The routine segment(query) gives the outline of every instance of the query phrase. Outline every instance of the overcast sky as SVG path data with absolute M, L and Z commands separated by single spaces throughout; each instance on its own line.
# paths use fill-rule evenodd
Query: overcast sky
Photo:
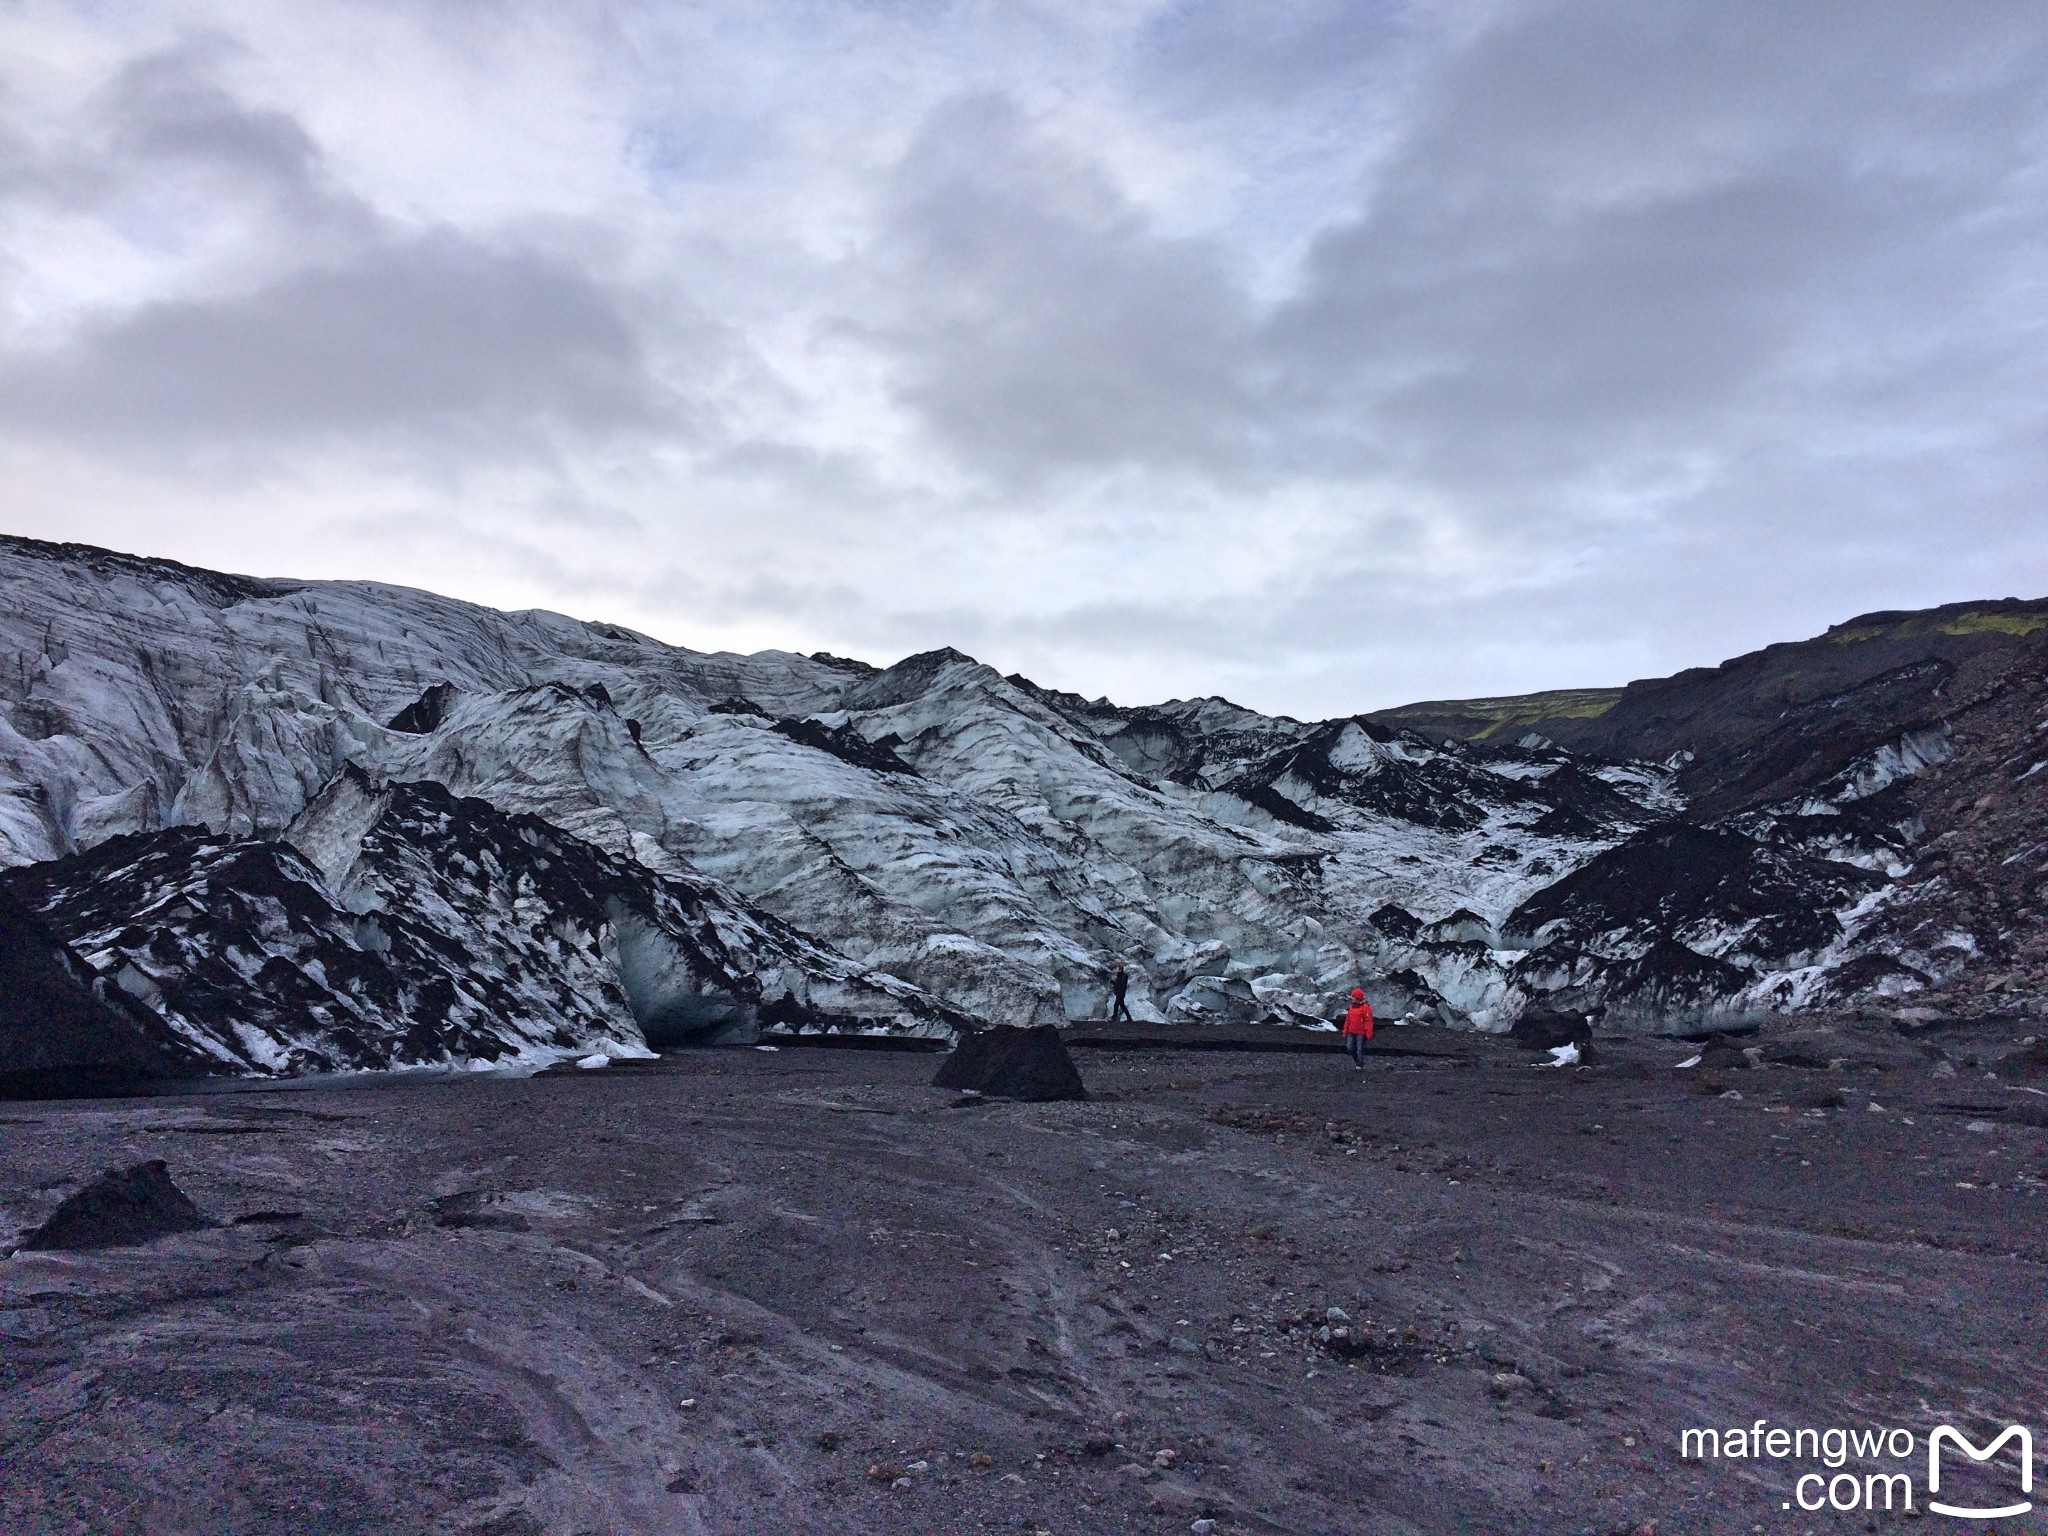
M 1214 692 L 1296 716 L 1666 674 L 1877 608 L 2048 592 L 2048 16 L 2040 0 L 1266 0 L 632 4 L 585 0 L 11 0 L 0 8 L 0 527 L 265 574 L 379 577 L 482 601 L 615 620 L 692 647 L 827 649 L 880 662 L 947 643 L 1050 684 L 1133 702 Z

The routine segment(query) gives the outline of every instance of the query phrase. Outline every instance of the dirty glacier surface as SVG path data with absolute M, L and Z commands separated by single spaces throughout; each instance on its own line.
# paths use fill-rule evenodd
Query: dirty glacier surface
M 650 1033 L 745 1032 L 767 1021 L 947 1035 L 967 1019 L 1022 1025 L 1101 1016 L 1110 966 L 1126 963 L 1140 1020 L 1323 1023 L 1359 983 L 1380 1009 L 1502 1028 L 1533 1001 L 1737 1007 L 1845 955 L 1884 896 L 1886 847 L 1772 853 L 1767 828 L 1710 830 L 1676 853 L 1722 868 L 1726 886 L 1655 897 L 1682 809 L 1671 766 L 1578 758 L 1534 737 L 1500 748 L 1434 740 L 1361 718 L 1304 724 L 1205 699 L 1131 709 L 1052 692 L 945 649 L 880 669 L 830 656 L 699 654 L 618 628 L 542 612 L 505 613 L 381 583 L 256 581 L 95 550 L 7 538 L 0 551 L 0 865 L 55 935 L 234 1071 L 369 1065 L 382 995 L 403 1061 L 451 1061 L 641 1049 Z M 247 976 L 283 966 L 323 1000 L 325 1041 L 291 1038 L 282 1010 L 241 1030 L 175 1011 L 204 955 Z M 394 914 L 432 906 L 467 947 L 441 955 L 419 937 L 411 969 L 341 999 L 344 950 L 371 954 Z M 228 916 L 187 890 L 228 857 L 267 860 L 268 878 L 315 892 L 299 918 Z M 507 991 L 477 995 L 440 1031 L 404 1028 L 421 987 L 463 994 L 461 954 L 490 956 Z M 512 890 L 505 872 L 536 836 L 556 839 L 555 876 Z M 86 872 L 130 882 L 156 923 L 116 921 Z M 649 1010 L 650 966 L 703 1006 Z M 1775 907 L 1727 894 L 1771 861 Z

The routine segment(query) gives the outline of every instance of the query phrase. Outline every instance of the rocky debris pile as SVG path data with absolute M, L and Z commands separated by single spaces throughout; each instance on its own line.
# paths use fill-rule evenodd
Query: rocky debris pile
M 755 1030 L 764 1014 L 946 1036 L 964 1019 L 911 986 L 839 956 L 701 875 L 661 875 L 530 816 L 513 816 L 433 782 L 379 785 L 351 767 L 308 806 L 282 839 L 232 838 L 183 827 L 113 838 L 82 854 L 0 874 L 0 887 L 68 945 L 101 991 L 151 1028 L 151 1048 L 233 1074 L 266 1075 L 483 1061 L 546 1062 L 590 1056 L 645 1056 L 654 1045 Z
M 1050 1025 L 1031 1027 L 1000 1026 L 964 1033 L 933 1080 L 933 1086 L 1034 1102 L 1086 1099 L 1087 1090 L 1058 1029 Z
M 1518 907 L 1505 925 L 1510 943 L 1528 950 L 1515 972 L 1532 993 L 1546 994 L 1564 1007 L 1604 1007 L 1610 1016 L 1666 1017 L 1734 1000 L 1760 981 L 1810 966 L 1850 937 L 1842 916 L 1885 886 L 1885 877 L 1864 867 L 1776 848 L 1735 830 L 1674 823 L 1648 830 L 1600 854 Z
M 108 1170 L 63 1200 L 49 1218 L 26 1237 L 20 1247 L 31 1251 L 86 1250 L 143 1244 L 167 1235 L 203 1229 L 209 1225 L 188 1196 L 173 1182 L 164 1160 L 151 1160 L 117 1170 Z

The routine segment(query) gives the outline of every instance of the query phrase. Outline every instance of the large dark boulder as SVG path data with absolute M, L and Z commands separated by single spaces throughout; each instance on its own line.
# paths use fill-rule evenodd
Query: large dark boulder
M 1510 1038 L 1516 1043 L 1530 1049 L 1549 1050 L 1569 1044 L 1584 1046 L 1591 1041 L 1591 1027 L 1588 1018 L 1582 1014 L 1532 1009 L 1521 1016 L 1510 1028 Z
M 1035 1102 L 1084 1099 L 1088 1093 L 1056 1025 L 1027 1028 L 1003 1026 L 963 1034 L 933 1080 L 934 1086 Z
M 62 1201 L 53 1214 L 21 1244 L 27 1250 L 83 1250 L 142 1244 L 166 1235 L 202 1229 L 209 1225 L 186 1194 L 171 1180 L 164 1160 L 153 1160 L 106 1172 Z

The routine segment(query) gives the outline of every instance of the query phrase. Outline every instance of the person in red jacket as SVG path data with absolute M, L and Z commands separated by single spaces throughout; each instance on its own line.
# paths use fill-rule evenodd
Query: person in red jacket
M 1346 1014 L 1343 1026 L 1344 1044 L 1358 1069 L 1363 1070 L 1365 1049 L 1372 1036 L 1374 1021 L 1372 1011 L 1361 988 L 1354 988 L 1351 993 L 1351 1004 Z

